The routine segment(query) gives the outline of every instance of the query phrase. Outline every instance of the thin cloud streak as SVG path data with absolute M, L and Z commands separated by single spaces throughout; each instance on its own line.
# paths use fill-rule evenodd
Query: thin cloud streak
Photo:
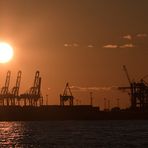
M 71 43 L 66 43 L 65 42 L 64 47 L 79 47 L 79 44 L 75 43 L 69 44 Z
M 120 48 L 134 48 L 136 46 L 131 43 L 130 44 L 126 44 L 122 45 L 119 46 L 119 45 L 108 44 L 108 45 L 103 46 L 103 48 L 113 49 Z
M 135 46 L 131 43 L 129 44 L 125 44 L 120 46 L 120 48 L 134 48 Z
M 123 36 L 124 39 L 132 40 L 132 36 L 128 34 L 128 35 Z
M 73 42 L 73 47 L 78 47 L 79 45 L 80 44 L 74 43 Z
M 118 45 L 113 44 L 115 45 L 111 44 L 107 44 L 109 45 L 104 45 L 103 48 L 108 48 L 113 49 L 118 48 Z
M 74 86 L 69 87 L 73 90 L 71 91 L 82 92 L 95 91 L 99 91 L 97 92 L 102 91 L 108 91 L 115 90 L 119 87 L 115 86 L 101 87 L 84 87 Z
M 95 46 L 91 44 L 90 45 L 89 43 L 88 48 L 93 48 Z
M 140 38 L 144 38 L 148 36 L 148 34 L 144 33 L 142 34 L 137 34 L 136 37 Z

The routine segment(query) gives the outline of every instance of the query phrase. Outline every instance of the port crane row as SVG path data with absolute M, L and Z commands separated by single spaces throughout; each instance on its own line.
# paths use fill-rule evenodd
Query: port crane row
M 18 71 L 15 86 L 10 90 L 9 91 L 9 87 L 11 75 L 11 71 L 8 71 L 6 75 L 5 83 L 3 87 L 1 88 L 0 95 L 0 106 L 39 106 L 43 105 L 43 97 L 41 93 L 41 79 L 40 72 L 38 71 L 36 71 L 34 79 L 33 85 L 27 92 L 20 94 L 19 93 L 20 86 L 22 73 L 21 71 Z M 74 98 L 71 91 L 68 82 L 65 87 L 63 95 L 60 95 L 60 105 L 63 106 L 65 105 L 65 103 L 69 102 L 69 105 L 72 106 L 73 106 L 73 100 Z
M 20 94 L 19 93 L 20 86 L 22 73 L 21 71 L 18 71 L 15 86 L 10 90 L 9 91 L 9 87 L 11 75 L 11 71 L 8 71 L 6 75 L 5 83 L 3 87 L 1 88 L 0 95 L 0 106 L 39 106 L 43 105 L 43 97 L 41 94 L 41 81 L 40 72 L 38 71 L 36 71 L 34 79 L 33 85 L 27 92 Z M 69 86 L 69 83 L 66 83 L 66 85 L 63 94 L 60 95 L 60 106 L 64 106 L 68 104 L 69 106 L 73 106 L 74 97 Z M 92 102 L 92 93 L 91 95 L 91 104 Z
M 15 86 L 10 90 L 9 91 L 9 87 L 11 75 L 11 71 L 8 71 L 6 75 L 5 83 L 3 87 L 1 88 L 0 95 L 0 105 L 3 106 L 34 106 L 38 106 L 43 104 L 43 98 L 41 94 L 41 81 L 40 72 L 38 71 L 36 71 L 34 80 L 33 85 L 34 86 L 30 87 L 29 91 L 26 92 L 22 94 L 19 94 L 20 85 L 21 81 L 22 72 L 20 71 L 18 71 Z
M 10 80 L 11 76 L 11 71 L 8 71 L 6 75 L 6 77 L 4 85 L 1 89 L 0 92 L 0 106 L 39 106 L 43 105 L 43 97 L 41 93 L 41 80 L 40 72 L 38 71 L 36 71 L 32 87 L 30 87 L 30 88 L 27 92 L 20 94 L 19 93 L 20 86 L 22 73 L 21 71 L 18 71 L 15 86 L 11 89 L 9 89 Z M 118 87 L 118 90 L 121 90 L 128 93 L 130 97 L 131 102 L 130 109 L 135 110 L 139 109 L 142 110 L 148 110 L 148 84 L 145 80 L 148 76 L 148 75 L 145 76 L 138 81 L 132 80 L 132 82 L 128 72 L 128 71 L 125 65 L 123 65 L 123 69 L 124 71 L 129 84 L 128 86 L 124 87 Z M 60 106 L 64 106 L 66 105 L 73 106 L 74 102 L 74 97 L 70 88 L 69 83 L 66 83 L 65 90 L 64 88 L 63 94 L 60 94 Z M 91 107 L 93 103 L 92 102 L 93 98 L 92 96 L 92 92 L 90 92 L 90 101 Z

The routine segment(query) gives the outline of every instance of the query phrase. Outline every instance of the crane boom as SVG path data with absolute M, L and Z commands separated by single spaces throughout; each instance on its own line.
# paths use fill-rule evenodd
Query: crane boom
M 123 70 L 124 70 L 129 83 L 131 86 L 131 81 L 130 77 L 128 73 L 128 71 L 125 65 L 123 65 Z
M 16 80 L 16 84 L 12 89 L 12 93 L 14 96 L 18 96 L 19 92 L 20 84 L 21 80 L 21 76 L 22 72 L 20 71 L 19 70 L 17 76 Z
M 11 71 L 8 71 L 6 77 L 5 84 L 2 88 L 1 90 L 1 94 L 3 94 L 3 95 L 8 93 L 9 85 L 10 83 Z
M 9 100 L 8 96 L 9 92 L 9 88 L 11 73 L 11 71 L 8 71 L 6 75 L 5 85 L 1 88 L 0 99 L 2 101 L 2 105 L 6 104 L 5 103 L 5 100 L 7 100 L 7 105 L 9 105 Z
M 6 76 L 5 87 L 9 87 L 10 81 L 11 71 L 8 71 Z
M 33 82 L 33 87 L 30 88 L 29 94 L 31 94 L 38 95 L 40 91 L 41 79 L 40 75 L 38 74 L 40 74 L 39 71 L 36 71 L 35 75 L 34 84 Z
M 68 95 L 68 91 L 69 91 L 69 94 L 72 96 L 71 88 L 70 90 L 69 83 L 66 83 L 66 84 L 63 95 Z M 69 90 L 67 91 L 67 90 Z
M 73 106 L 73 100 L 74 98 L 71 91 L 71 90 L 69 86 L 69 82 L 68 84 L 67 82 L 62 96 L 60 93 L 60 105 L 63 106 L 65 105 L 63 104 L 67 101 L 69 101 L 69 105 L 72 106 Z

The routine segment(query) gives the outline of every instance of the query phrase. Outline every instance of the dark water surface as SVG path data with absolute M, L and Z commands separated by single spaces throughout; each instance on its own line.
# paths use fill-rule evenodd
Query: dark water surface
M 36 122 L 0 122 L 0 147 L 38 147 L 64 147 L 68 148 L 87 147 L 93 148 L 94 147 L 114 147 L 112 148 L 121 147 L 133 147 L 133 148 L 137 147 L 141 147 L 148 148 L 148 121 L 58 121 L 40 122 Z

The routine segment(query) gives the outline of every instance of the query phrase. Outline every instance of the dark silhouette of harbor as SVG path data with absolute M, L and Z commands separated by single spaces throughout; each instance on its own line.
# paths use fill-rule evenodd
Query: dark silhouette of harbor
M 107 111 L 100 111 L 98 107 L 86 106 L 87 105 L 77 106 L 67 106 L 61 107 L 63 106 L 57 106 L 52 105 L 48 106 L 41 106 L 37 107 L 33 106 L 26 106 L 20 107 L 22 106 L 1 106 L 0 109 L 0 120 L 3 121 L 38 121 L 57 120 L 147 120 L 148 118 L 148 111 L 143 111 L 123 110 L 113 111 L 115 110 Z
M 131 81 L 126 67 L 127 66 L 123 66 L 126 75 L 130 86 L 124 87 L 119 87 L 118 90 L 129 90 L 129 94 L 131 99 L 131 103 L 129 108 L 125 109 L 119 109 L 119 97 L 117 101 L 118 106 L 110 109 L 105 108 L 102 112 L 99 107 L 93 107 L 93 99 L 92 92 L 90 92 L 90 105 L 82 105 L 74 104 L 74 97 L 70 88 L 69 84 L 67 82 L 64 90 L 59 99 L 60 105 L 44 105 L 44 99 L 41 93 L 41 80 L 40 72 L 36 71 L 33 83 L 33 87 L 32 85 L 27 92 L 23 93 L 19 93 L 21 80 L 21 76 L 22 72 L 18 71 L 15 85 L 10 91 L 9 88 L 11 74 L 11 70 L 7 72 L 4 86 L 1 88 L 0 99 L 0 121 L 18 121 L 23 120 L 21 121 L 40 120 L 38 121 L 47 120 L 135 120 L 139 120 L 148 119 L 148 83 L 142 78 L 139 82 Z M 106 107 L 106 99 L 104 97 L 105 103 Z M 108 102 L 108 106 L 110 106 L 110 102 Z

